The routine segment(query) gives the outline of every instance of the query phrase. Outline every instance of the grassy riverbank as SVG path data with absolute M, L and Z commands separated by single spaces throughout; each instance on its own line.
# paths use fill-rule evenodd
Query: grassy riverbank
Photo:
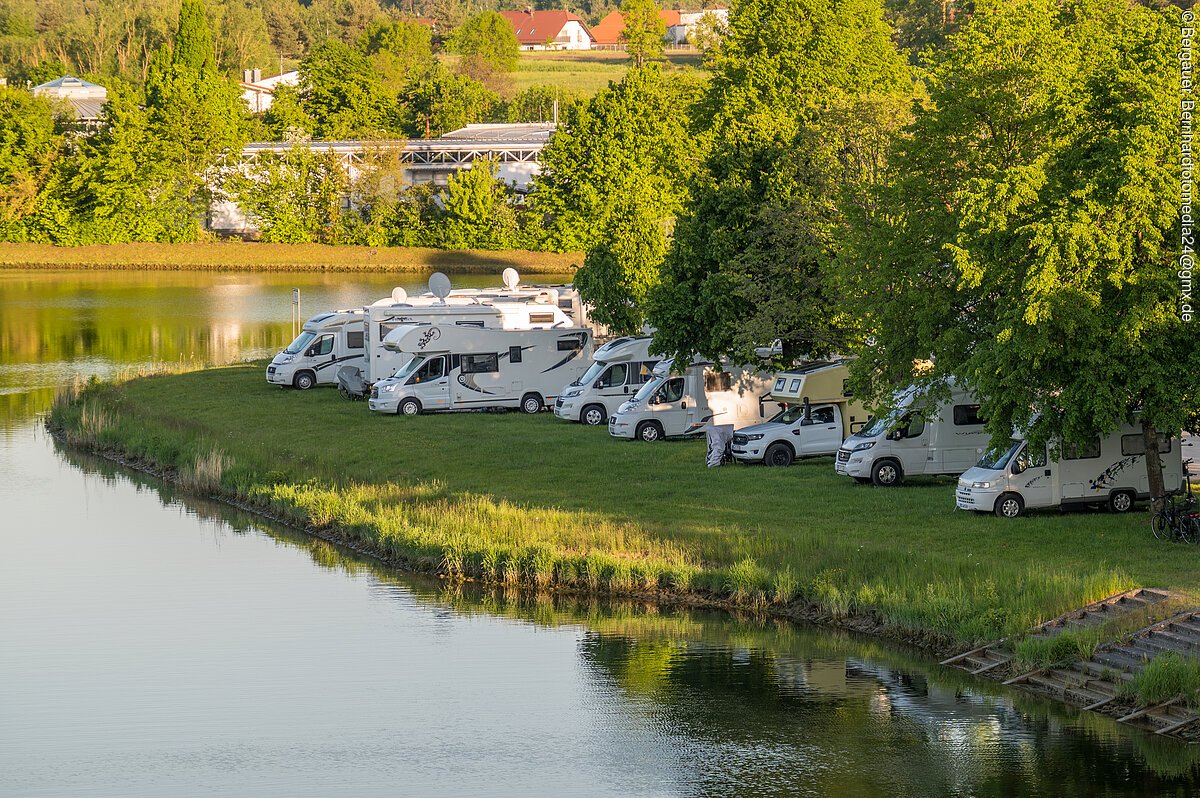
M 217 493 L 418 569 L 505 583 L 609 593 L 669 593 L 797 612 L 816 604 L 824 614 L 911 638 L 925 636 L 945 647 L 1010 634 L 1105 595 L 1138 585 L 1167 587 L 1200 595 L 1197 549 L 1154 541 L 1144 511 L 1123 517 L 1101 513 L 1048 513 L 1010 522 L 953 511 L 953 481 L 931 480 L 892 490 L 860 486 L 835 475 L 828 457 L 781 469 L 741 467 L 705 469 L 703 441 L 649 445 L 611 440 L 605 431 L 557 421 L 551 415 L 460 414 L 412 418 L 380 417 L 326 389 L 304 393 L 267 386 L 260 366 L 240 366 L 91 386 L 56 403 L 50 422 L 72 442 L 142 460 L 200 491 Z
M 426 248 L 339 246 L 312 244 L 273 244 L 232 240 L 174 244 L 140 243 L 70 247 L 28 243 L 0 243 L 0 268 L 32 269 L 36 268 L 110 270 L 126 269 L 220 271 L 330 271 L 353 272 L 422 272 L 431 270 L 494 273 L 512 265 L 523 274 L 552 274 L 570 271 L 582 261 L 582 253 L 557 253 L 522 251 L 439 250 Z

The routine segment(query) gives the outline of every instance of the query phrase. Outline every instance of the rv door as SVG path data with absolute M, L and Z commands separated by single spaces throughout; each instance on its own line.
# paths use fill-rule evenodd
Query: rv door
M 1013 486 L 1017 488 L 1027 508 L 1049 507 L 1058 504 L 1058 499 L 1055 495 L 1054 484 L 1056 480 L 1053 470 L 1056 465 L 1047 460 L 1045 446 L 1033 453 L 1027 443 L 1013 459 L 1010 469 Z
M 405 383 L 406 391 L 417 397 L 424 409 L 446 408 L 449 403 L 449 385 L 448 372 L 445 355 L 429 357 Z

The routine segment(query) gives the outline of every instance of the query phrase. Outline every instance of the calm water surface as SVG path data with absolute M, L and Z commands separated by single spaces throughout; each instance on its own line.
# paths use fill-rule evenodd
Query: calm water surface
M 221 361 L 267 355 L 288 340 L 290 290 L 299 286 L 307 311 L 362 303 L 386 294 L 395 282 L 385 277 L 169 273 L 37 274 L 0 272 L 0 756 L 0 796 L 648 795 L 1079 796 L 1193 795 L 1200 791 L 1197 751 L 952 672 L 904 649 L 841 633 L 630 604 L 584 603 L 473 590 L 450 591 L 86 456 L 60 449 L 40 429 L 37 417 L 62 379 L 177 358 Z

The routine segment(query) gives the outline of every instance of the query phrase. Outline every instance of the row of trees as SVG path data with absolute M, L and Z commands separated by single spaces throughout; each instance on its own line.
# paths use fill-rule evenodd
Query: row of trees
M 1177 10 L 1152 10 L 1126 0 L 1001 0 L 976 4 L 975 13 L 927 62 L 920 81 L 893 44 L 877 0 L 852 0 L 834 7 L 808 0 L 746 0 L 732 9 L 729 37 L 712 62 L 712 77 L 686 115 L 688 158 L 660 185 L 659 155 L 679 147 L 678 131 L 663 122 L 657 107 L 629 108 L 644 140 L 603 180 L 574 180 L 570 132 L 552 144 L 534 202 L 565 221 L 576 211 L 588 224 L 567 225 L 574 237 L 554 242 L 590 248 L 576 281 L 601 320 L 626 333 L 651 324 L 659 352 L 688 359 L 695 353 L 753 363 L 753 348 L 780 339 L 782 363 L 839 352 L 856 355 L 854 387 L 864 398 L 886 404 L 896 387 L 914 380 L 914 362 L 932 360 L 935 369 L 917 378 L 944 395 L 952 378 L 985 396 L 989 429 L 1000 438 L 1021 427 L 1036 441 L 1084 441 L 1140 413 L 1148 453 L 1157 453 L 1158 436 L 1200 423 L 1200 337 L 1179 315 L 1178 249 L 1177 88 L 1172 78 L 1178 32 Z M 1163 492 L 1157 457 L 1147 457 L 1151 492 Z M 587 151 L 600 153 L 611 136 L 588 140 Z

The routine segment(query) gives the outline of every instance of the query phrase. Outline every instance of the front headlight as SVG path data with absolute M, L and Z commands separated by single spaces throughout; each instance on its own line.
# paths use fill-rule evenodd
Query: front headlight
M 290 363 L 295 359 L 295 355 L 289 354 L 278 357 L 277 364 L 282 365 Z
M 380 387 L 381 392 L 393 393 L 397 390 L 398 386 L 397 384 L 385 384 Z
M 563 394 L 563 398 L 567 399 L 579 397 L 583 394 L 583 389 L 581 388 L 569 390 Z
M 747 434 L 745 436 L 747 441 L 752 441 L 761 440 L 764 436 L 764 434 Z
M 850 450 L 854 452 L 866 450 L 873 447 L 875 445 L 875 441 L 865 441 L 855 445 L 855 446 Z
M 970 483 L 973 489 L 987 489 L 991 487 L 991 483 L 988 481 L 978 481 Z

